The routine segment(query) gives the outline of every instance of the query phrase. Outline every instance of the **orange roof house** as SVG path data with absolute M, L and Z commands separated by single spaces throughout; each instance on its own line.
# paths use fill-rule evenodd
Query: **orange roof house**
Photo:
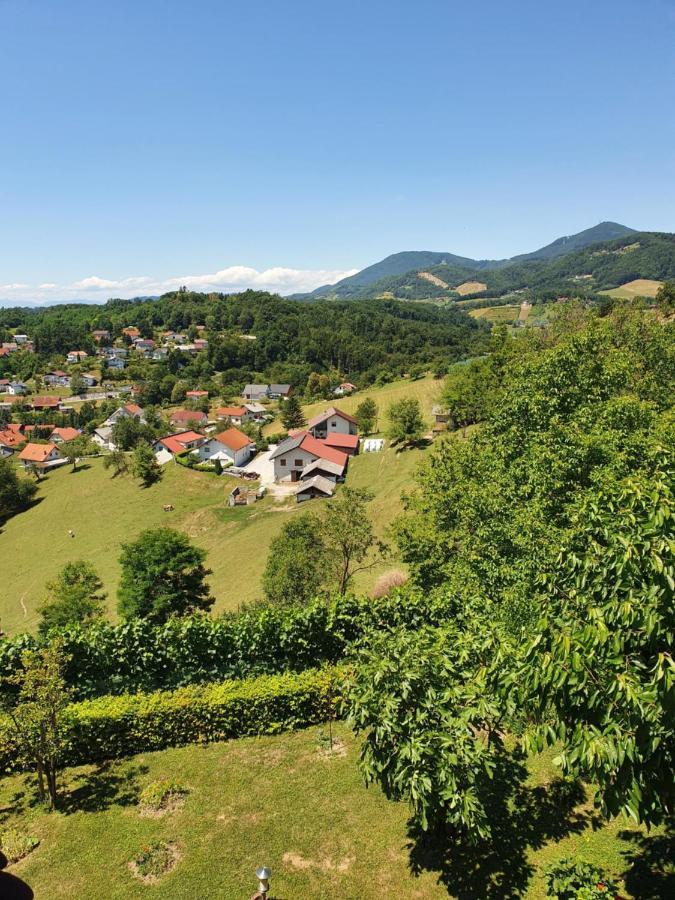
M 28 443 L 19 454 L 18 458 L 24 468 L 33 465 L 40 467 L 45 467 L 63 459 L 56 445 L 52 443 L 42 444 L 32 443 Z

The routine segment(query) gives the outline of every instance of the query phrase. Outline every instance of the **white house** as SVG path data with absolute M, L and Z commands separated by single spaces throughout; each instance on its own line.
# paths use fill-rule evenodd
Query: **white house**
M 102 423 L 104 427 L 111 427 L 117 423 L 122 418 L 136 418 L 140 422 L 144 424 L 145 420 L 144 412 L 142 408 L 136 404 L 130 403 L 117 409 Z
M 49 372 L 45 374 L 43 379 L 45 384 L 47 385 L 68 387 L 70 383 L 70 376 L 65 372 L 61 370 L 54 370 L 56 371 Z
M 308 424 L 307 429 L 315 438 L 324 438 L 329 434 L 335 434 L 356 435 L 358 431 L 357 420 L 348 414 L 334 407 L 330 407 L 311 419 Z
M 43 444 L 33 443 L 27 443 L 18 456 L 21 465 L 25 468 L 35 466 L 39 468 L 50 468 L 60 464 L 66 461 L 62 456 L 57 446 L 52 443 Z
M 215 418 L 222 420 L 229 419 L 233 425 L 240 425 L 245 422 L 250 421 L 253 417 L 245 404 L 241 406 L 227 406 L 221 407 L 215 410 Z
M 103 425 L 95 429 L 91 437 L 92 441 L 103 449 L 111 451 L 117 449 L 112 439 L 112 427 Z
M 236 428 L 232 427 L 211 437 L 207 441 L 194 451 L 194 455 L 198 457 L 200 461 L 214 461 L 218 459 L 222 462 L 228 462 L 238 467 L 243 466 L 249 461 L 254 447 L 253 443 L 247 435 Z
M 67 361 L 70 363 L 77 363 L 87 358 L 89 354 L 83 350 L 75 350 L 69 352 L 66 357 Z
M 274 466 L 274 473 L 275 481 L 299 481 L 303 473 L 311 463 L 324 458 L 338 466 L 340 478 L 344 476 L 348 463 L 348 456 L 341 452 L 324 444 L 306 432 L 300 432 L 284 440 L 269 457 Z
M 7 391 L 10 395 L 23 395 L 27 393 L 28 388 L 24 383 L 17 381 L 11 381 L 8 386 Z

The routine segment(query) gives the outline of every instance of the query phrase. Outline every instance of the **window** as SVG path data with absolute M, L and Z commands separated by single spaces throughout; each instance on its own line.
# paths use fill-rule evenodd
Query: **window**
M 281 458 L 283 459 L 280 459 L 280 465 L 284 467 L 288 466 L 287 465 L 287 461 L 285 458 Z
M 303 460 L 299 459 L 295 459 L 294 461 L 294 465 L 297 467 L 304 467 L 304 465 Z
M 335 420 L 331 420 L 330 424 L 332 429 L 337 427 L 337 421 Z

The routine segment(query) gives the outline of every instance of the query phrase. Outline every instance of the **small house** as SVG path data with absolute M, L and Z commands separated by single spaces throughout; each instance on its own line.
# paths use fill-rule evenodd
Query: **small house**
M 214 461 L 218 459 L 222 462 L 228 462 L 233 465 L 239 467 L 246 465 L 250 458 L 255 445 L 248 436 L 236 428 L 231 427 L 213 436 L 198 448 L 195 454 L 202 461 Z
M 88 353 L 83 350 L 74 350 L 69 352 L 68 351 L 66 358 L 69 363 L 78 363 L 82 361 L 88 357 Z
M 270 384 L 268 387 L 268 395 L 270 399 L 288 399 L 294 390 L 290 384 Z
M 317 475 L 309 479 L 301 482 L 295 493 L 297 504 L 312 499 L 329 498 L 333 496 L 335 488 L 334 483 L 320 475 Z
M 65 372 L 61 370 L 54 370 L 45 374 L 43 378 L 45 385 L 58 386 L 68 387 L 70 383 L 70 376 Z
M 153 450 L 158 453 L 164 450 L 173 455 L 197 448 L 206 441 L 205 437 L 200 433 L 190 430 L 186 430 L 181 432 L 166 436 L 159 439 L 153 444 Z
M 206 414 L 199 410 L 193 410 L 179 409 L 172 413 L 170 417 L 171 424 L 179 428 L 194 427 L 204 427 L 208 422 L 208 418 Z
M 36 443 L 27 443 L 18 456 L 20 464 L 25 468 L 36 466 L 41 469 L 50 468 L 63 463 L 67 461 L 62 456 L 57 446 L 53 443 L 40 444 Z
M 307 425 L 307 429 L 314 437 L 323 439 L 329 434 L 357 435 L 358 431 L 357 420 L 352 416 L 332 406 L 311 419 Z
M 336 464 L 340 470 L 340 477 L 343 477 L 346 471 L 349 457 L 345 454 L 327 446 L 306 432 L 298 432 L 280 443 L 274 452 L 270 455 L 270 459 L 273 463 L 275 481 L 299 481 L 303 472 L 310 463 L 320 459 L 326 459 Z
M 269 398 L 269 385 L 263 384 L 247 384 L 244 388 L 243 395 L 246 400 L 255 402 L 260 400 Z
M 220 420 L 229 419 L 233 425 L 240 425 L 246 421 L 250 421 L 253 417 L 246 406 L 227 406 L 221 407 L 215 410 L 215 417 Z

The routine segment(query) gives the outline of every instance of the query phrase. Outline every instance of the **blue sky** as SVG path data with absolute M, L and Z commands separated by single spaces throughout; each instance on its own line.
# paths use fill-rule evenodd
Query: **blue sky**
M 180 281 L 232 290 L 250 284 L 288 291 L 309 288 L 403 249 L 445 250 L 467 255 L 501 257 L 525 251 L 608 218 L 643 229 L 675 231 L 675 2 L 668 0 L 568 2 L 370 2 L 351 2 L 168 0 L 0 0 L 0 299 L 15 301 L 153 293 Z

